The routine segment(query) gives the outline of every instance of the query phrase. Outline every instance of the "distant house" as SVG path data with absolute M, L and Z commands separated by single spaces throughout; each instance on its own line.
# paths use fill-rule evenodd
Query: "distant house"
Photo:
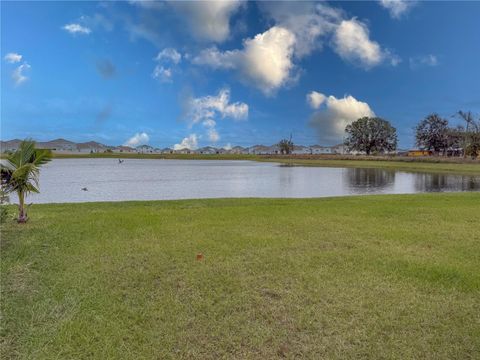
M 338 144 L 336 145 L 331 147 L 333 155 L 334 154 L 344 154 L 348 153 L 347 149 L 344 144 Z
M 13 139 L 15 140 L 5 141 L 0 141 L 0 150 L 2 153 L 5 152 L 15 152 L 19 147 L 22 140 L 18 139 Z
M 74 142 L 59 138 L 51 141 L 45 142 L 36 142 L 36 147 L 40 149 L 49 149 L 55 152 L 76 152 L 78 151 L 77 144 Z
M 192 153 L 192 150 L 185 148 L 182 149 L 174 150 L 174 153 L 179 154 L 188 154 Z
M 228 152 L 232 154 L 248 154 L 248 149 L 244 148 L 240 146 L 236 146 L 232 148 L 231 148 Z
M 297 155 L 307 154 L 311 154 L 311 150 L 310 147 L 305 146 L 301 145 L 294 145 L 292 152 L 292 154 Z
M 154 148 L 152 146 L 146 145 L 141 145 L 137 147 L 136 148 L 136 152 L 139 153 L 143 154 L 148 153 L 154 153 Z
M 269 148 L 269 147 L 262 145 L 254 145 L 248 149 L 250 155 L 251 154 L 269 154 L 270 149 Z
M 195 153 L 200 154 L 214 154 L 218 153 L 219 150 L 213 147 L 209 146 L 205 146 L 205 147 L 200 148 L 194 151 Z
M 410 150 L 407 152 L 407 156 L 412 157 L 426 156 L 430 156 L 434 154 L 433 153 L 431 150 L 423 150 L 413 149 L 415 150 Z
M 114 152 L 121 153 L 135 153 L 136 151 L 137 150 L 133 148 L 128 146 L 119 146 L 112 148 L 113 153 Z
M 77 151 L 83 153 L 97 153 L 104 152 L 109 148 L 104 145 L 97 142 L 92 141 L 90 142 L 80 143 L 76 144 Z
M 335 153 L 332 147 L 329 147 L 317 145 L 313 145 L 309 147 L 310 153 L 311 154 L 331 154 Z
M 171 154 L 175 151 L 173 149 L 169 148 L 164 148 L 160 150 L 160 153 L 165 154 Z

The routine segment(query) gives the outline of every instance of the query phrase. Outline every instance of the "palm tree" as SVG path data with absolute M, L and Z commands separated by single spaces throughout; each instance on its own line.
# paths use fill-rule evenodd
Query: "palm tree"
M 51 151 L 44 149 L 36 149 L 34 140 L 24 140 L 16 151 L 8 157 L 6 163 L 2 163 L 0 169 L 1 171 L 2 187 L 4 187 L 6 193 L 16 192 L 19 200 L 18 209 L 19 207 L 18 223 L 25 223 L 28 219 L 25 207 L 25 197 L 30 193 L 38 193 L 39 172 L 40 167 L 51 160 Z

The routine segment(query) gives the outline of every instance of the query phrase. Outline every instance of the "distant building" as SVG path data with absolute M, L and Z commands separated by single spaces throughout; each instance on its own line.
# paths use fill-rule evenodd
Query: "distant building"
M 128 146 L 119 146 L 112 148 L 113 153 L 114 152 L 123 153 L 136 153 L 136 149 L 133 148 Z
M 194 152 L 198 154 L 214 154 L 218 153 L 219 150 L 215 148 L 210 146 L 205 146 L 207 147 L 203 147 L 196 150 Z
M 310 153 L 311 154 L 331 154 L 335 153 L 333 148 L 332 147 L 328 147 L 317 145 L 313 145 L 309 147 Z
M 307 154 L 311 154 L 311 152 L 310 147 L 305 146 L 301 145 L 294 145 L 292 152 L 292 154 L 297 155 Z
M 141 145 L 137 147 L 136 148 L 136 152 L 139 153 L 143 154 L 150 153 L 154 153 L 154 148 L 152 146 L 146 145 Z
M 433 155 L 433 152 L 430 150 L 423 150 L 413 149 L 415 150 L 410 150 L 407 152 L 407 156 L 412 157 L 429 156 Z
M 97 153 L 104 152 L 109 148 L 104 145 L 97 142 L 92 141 L 90 142 L 80 143 L 76 144 L 77 151 L 81 153 Z

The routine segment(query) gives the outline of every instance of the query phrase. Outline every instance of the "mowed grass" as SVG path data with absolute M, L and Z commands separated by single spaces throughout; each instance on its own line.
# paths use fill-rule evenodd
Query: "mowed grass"
M 2 228 L 1 269 L 2 291 L 1 359 L 208 359 L 229 358 L 244 359 L 299 358 L 322 359 L 479 359 L 480 352 L 480 193 L 455 194 L 371 196 L 319 199 L 234 199 L 46 205 L 33 205 L 30 211 L 31 221 L 24 226 L 10 222 Z M 204 260 L 196 261 L 196 253 L 204 254 Z

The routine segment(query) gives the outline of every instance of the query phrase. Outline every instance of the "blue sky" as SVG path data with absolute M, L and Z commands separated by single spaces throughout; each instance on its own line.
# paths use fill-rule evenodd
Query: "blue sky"
M 413 147 L 413 128 L 418 121 L 433 111 L 456 122 L 451 116 L 460 109 L 480 113 L 480 2 L 409 2 L 384 0 L 379 2 L 198 2 L 1 2 L 1 140 L 30 137 L 43 141 L 61 137 L 77 141 L 95 140 L 112 145 L 120 144 L 187 147 L 271 144 L 292 133 L 294 143 L 334 145 L 341 142 L 344 126 L 359 117 L 373 114 L 388 119 L 397 129 L 401 147 Z

